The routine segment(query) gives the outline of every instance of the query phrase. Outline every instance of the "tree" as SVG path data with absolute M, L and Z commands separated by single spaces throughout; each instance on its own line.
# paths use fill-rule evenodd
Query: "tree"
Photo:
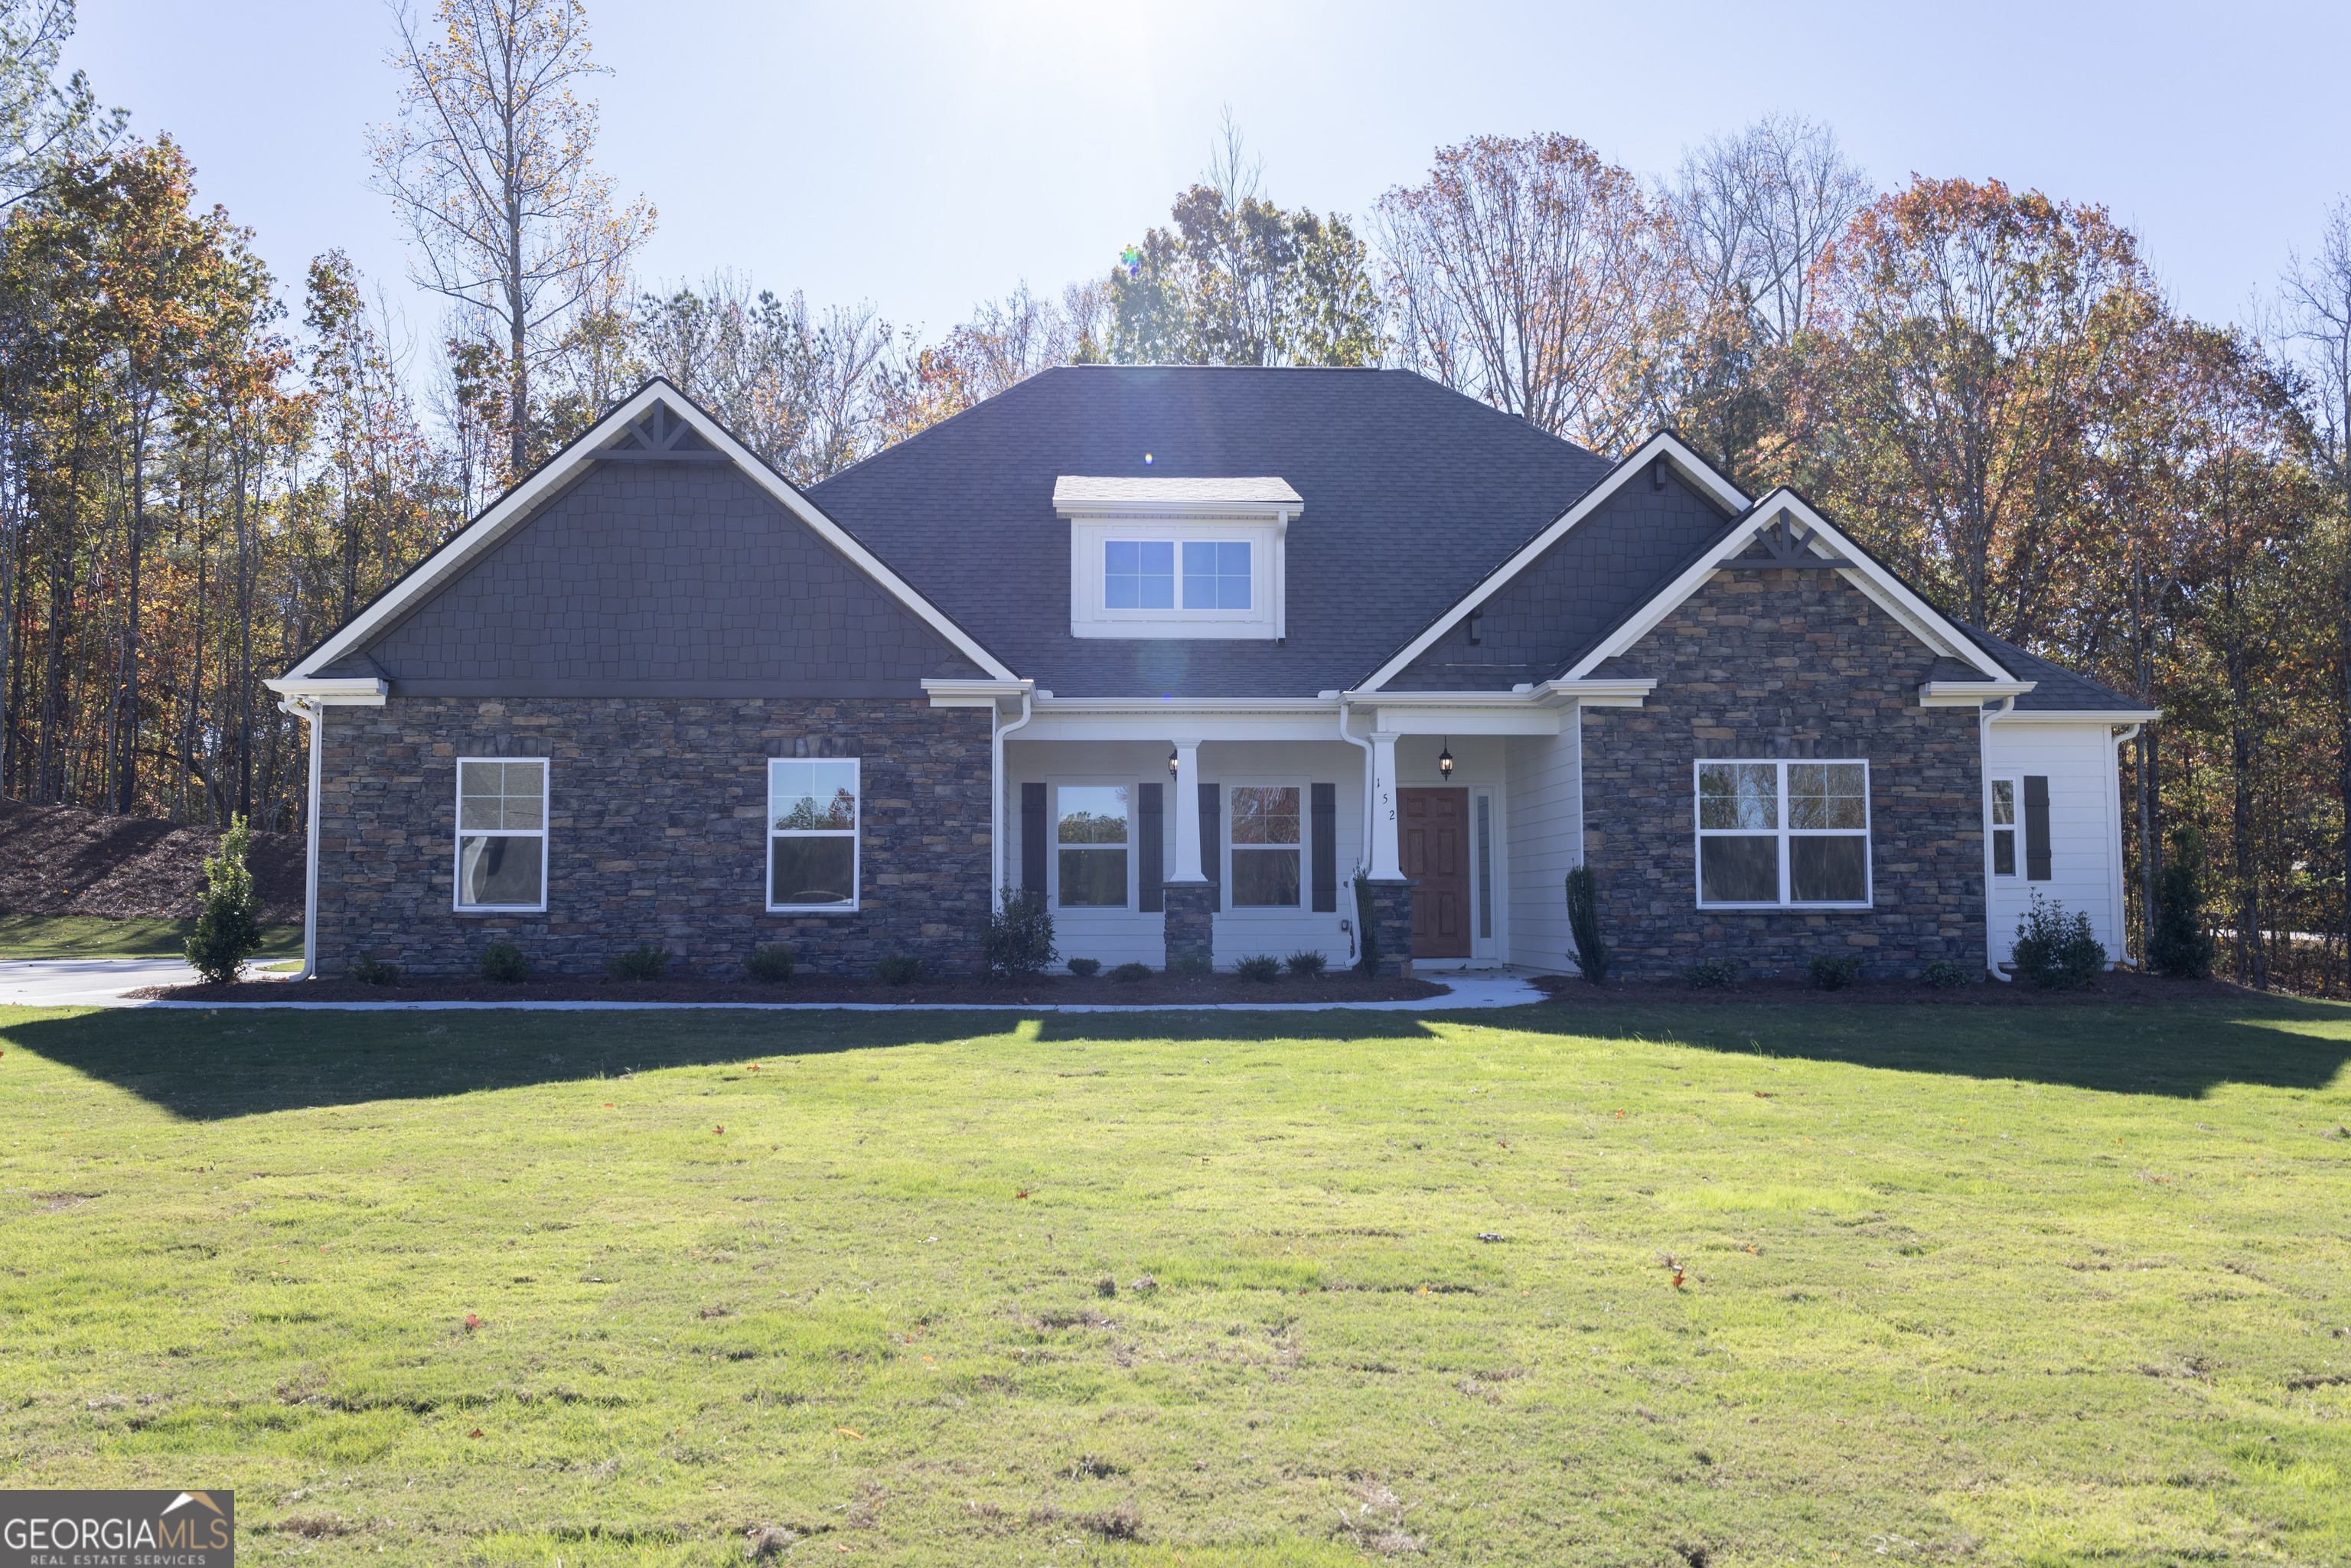
M 438 0 L 434 34 L 403 10 L 393 60 L 403 78 L 398 117 L 370 134 L 378 189 L 393 199 L 415 247 L 416 282 L 457 302 L 463 312 L 494 332 L 504 391 L 507 476 L 521 476 L 534 461 L 532 379 L 580 308 L 602 298 L 652 231 L 656 214 L 642 197 L 615 212 L 611 183 L 592 165 L 598 108 L 575 97 L 575 86 L 605 71 L 592 63 L 581 0 Z
M 73 162 L 88 162 L 100 156 L 120 135 L 128 118 L 125 110 L 100 110 L 83 73 L 77 71 L 60 87 L 56 80 L 61 52 L 76 24 L 75 0 L 0 0 L 0 210 L 11 206 L 44 186 L 59 167 Z
M 1671 264 L 1663 225 L 1637 179 L 1571 136 L 1547 133 L 1519 139 L 1487 136 L 1440 151 L 1426 183 L 1390 190 L 1378 203 L 1403 363 L 1542 428 L 1603 452 L 1618 449 L 1656 422 L 1655 402 L 1644 392 L 1645 333 L 1670 305 L 1680 277 Z

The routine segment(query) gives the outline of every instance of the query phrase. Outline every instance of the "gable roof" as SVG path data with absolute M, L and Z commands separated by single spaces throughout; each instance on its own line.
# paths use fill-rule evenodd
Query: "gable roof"
M 715 419 L 664 379 L 656 377 L 615 407 L 303 656 L 287 673 L 288 680 L 319 676 L 362 650 L 479 561 L 574 482 L 606 462 L 726 461 L 986 674 L 999 679 L 1016 679 L 1010 669 L 775 470 L 730 435 Z
M 1061 696 L 1290 696 L 1352 686 L 1395 648 L 1395 627 L 1426 625 L 1590 490 L 1611 465 L 1593 454 L 1407 371 L 1083 366 L 1049 370 L 810 488 L 810 498 L 933 594 L 941 608 L 1021 673 Z M 1070 633 L 1069 523 L 1055 513 L 1054 486 L 1062 475 L 1102 480 L 1280 476 L 1302 503 L 1288 525 L 1285 640 L 1074 639 Z

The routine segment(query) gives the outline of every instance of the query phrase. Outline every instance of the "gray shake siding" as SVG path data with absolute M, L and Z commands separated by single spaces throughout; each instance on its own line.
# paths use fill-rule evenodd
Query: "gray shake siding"
M 884 953 L 912 952 L 941 974 L 975 969 L 987 906 L 989 719 L 986 710 L 931 708 L 924 700 L 393 698 L 382 709 L 334 708 L 326 723 L 319 862 L 319 971 L 336 977 L 362 954 L 393 961 L 415 975 L 470 976 L 485 946 L 502 938 L 521 946 L 541 974 L 598 975 L 612 954 L 651 938 L 672 948 L 680 972 L 737 978 L 756 943 L 786 942 L 811 972 L 865 974 Z M 765 913 L 767 760 L 793 755 L 862 758 L 862 910 L 836 915 Z M 544 914 L 459 915 L 452 909 L 456 758 L 539 757 L 550 759 L 548 907 Z
M 1742 569 L 1719 572 L 1606 671 L 1659 682 L 1641 709 L 1591 709 L 1583 714 L 1584 850 L 1601 883 L 1604 930 L 1626 974 L 1665 977 L 1701 957 L 1729 956 L 1752 973 L 1800 973 L 1813 954 L 1861 954 L 1869 976 L 1914 976 L 1936 959 L 1981 965 L 1985 928 L 1978 714 L 1970 708 L 1920 708 L 1917 691 L 1935 668 L 1935 653 L 1833 572 Z M 1697 907 L 1694 763 L 1700 758 L 1866 758 L 1869 762 L 1874 909 L 1863 911 L 1712 911 Z

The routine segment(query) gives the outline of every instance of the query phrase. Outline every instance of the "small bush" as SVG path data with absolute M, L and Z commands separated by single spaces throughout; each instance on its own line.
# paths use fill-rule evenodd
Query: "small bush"
M 1738 966 L 1732 959 L 1713 956 L 1685 967 L 1682 972 L 1686 984 L 1692 988 L 1727 988 L 1734 984 L 1738 977 Z
M 1081 978 L 1091 978 L 1101 970 L 1101 961 L 1097 958 L 1079 957 L 1067 960 L 1067 967 L 1071 974 Z
M 1114 981 L 1124 983 L 1139 982 L 1149 978 L 1154 974 L 1149 966 L 1140 962 L 1127 962 L 1118 966 L 1110 971 L 1110 977 Z
M 1972 967 L 1946 960 L 1938 960 L 1927 966 L 1922 977 L 1928 986 L 1938 988 L 1963 988 L 1975 983 L 1979 972 Z
M 1003 978 L 1020 978 L 1040 973 L 1058 958 L 1052 914 L 1043 893 L 1017 890 L 1008 885 L 1000 891 L 998 909 L 988 916 L 984 941 L 985 959 L 989 974 Z
M 484 980 L 506 983 L 520 982 L 528 978 L 531 968 L 529 957 L 511 941 L 501 940 L 491 944 L 484 949 L 479 959 L 478 971 Z
M 1355 967 L 1363 975 L 1371 976 L 1377 974 L 1378 956 L 1376 923 L 1374 900 L 1367 869 L 1358 866 L 1352 878 L 1356 907 L 1356 929 L 1360 956 Z
M 648 940 L 641 943 L 638 947 L 616 955 L 608 961 L 608 973 L 616 980 L 633 982 L 652 982 L 664 978 L 674 956 L 667 947 Z
M 1301 950 L 1290 956 L 1286 962 L 1289 972 L 1294 977 L 1301 978 L 1314 978 L 1322 977 L 1326 971 L 1328 960 L 1326 955 L 1319 950 Z
M 371 954 L 355 958 L 348 967 L 349 977 L 362 983 L 378 986 L 390 986 L 397 983 L 401 971 L 397 965 L 378 959 Z
M 2179 977 L 2205 978 L 2212 972 L 2215 944 L 2203 918 L 2203 852 L 2200 833 L 2191 822 L 2173 833 L 2170 856 L 2158 878 L 2157 907 L 2147 942 L 2148 967 L 2158 974 Z
M 1566 874 L 1565 894 L 1575 951 L 1573 956 L 1586 981 L 1597 985 L 1605 981 L 1612 957 L 1600 934 L 1597 878 L 1587 865 L 1578 865 Z
M 1235 965 L 1235 974 L 1246 978 L 1263 983 L 1270 983 L 1278 979 L 1282 970 L 1281 959 L 1270 955 L 1243 956 Z
M 793 979 L 796 967 L 793 954 L 789 946 L 779 944 L 760 944 L 756 946 L 747 962 L 747 971 L 753 980 L 768 984 L 783 984 Z
M 1808 974 L 1813 987 L 1825 990 L 1838 990 L 1853 985 L 1859 977 L 1863 961 L 1859 955 L 1815 955 L 1808 962 Z
M 2018 975 L 2042 989 L 2071 988 L 2091 984 L 2105 967 L 2108 954 L 2095 937 L 2085 910 L 2068 915 L 2062 904 L 2045 901 L 2036 889 L 2031 906 L 2019 924 L 2011 957 Z
M 185 959 L 208 983 L 237 981 L 245 966 L 264 942 L 260 920 L 263 904 L 246 864 L 249 834 L 246 817 L 235 814 L 222 838 L 220 856 L 204 860 L 207 886 L 199 917 L 185 947 Z
M 1213 965 L 1210 959 L 1196 955 L 1180 959 L 1168 967 L 1168 972 L 1179 974 L 1207 974 L 1212 972 Z
M 885 985 L 902 987 L 918 983 L 926 978 L 925 966 L 920 957 L 904 954 L 893 954 L 883 956 L 874 967 L 874 977 Z

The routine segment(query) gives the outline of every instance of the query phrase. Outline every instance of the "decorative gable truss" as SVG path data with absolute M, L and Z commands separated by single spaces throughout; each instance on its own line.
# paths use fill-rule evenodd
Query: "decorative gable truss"
M 285 677 L 265 683 L 286 698 L 329 704 L 381 706 L 388 687 L 381 679 L 334 668 L 486 556 L 551 499 L 598 464 L 682 463 L 730 465 L 996 682 L 1013 683 L 1019 679 L 1011 670 L 668 382 L 655 378 L 509 491 L 469 525 L 306 655 Z

